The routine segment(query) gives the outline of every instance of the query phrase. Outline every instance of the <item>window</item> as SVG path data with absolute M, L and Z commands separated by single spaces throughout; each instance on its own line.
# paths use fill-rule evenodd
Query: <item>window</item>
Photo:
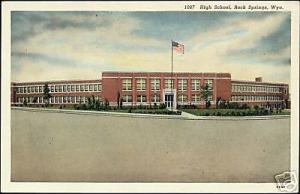
M 31 88 L 29 87 L 27 87 L 27 93 L 31 93 Z
M 62 85 L 59 85 L 58 87 L 58 91 L 61 92 L 62 92 Z
M 35 92 L 38 93 L 39 92 L 38 87 L 39 86 L 35 86 Z
M 212 101 L 212 95 L 209 95 L 208 97 L 208 101 Z
M 102 91 L 102 84 L 98 84 L 98 91 Z
M 126 102 L 132 102 L 132 96 L 130 95 L 126 95 L 122 97 L 123 101 Z
M 20 88 L 20 93 L 24 93 L 24 90 L 23 89 L 25 88 L 21 87 Z
M 70 92 L 70 85 L 67 85 L 67 92 Z
M 71 85 L 71 91 L 74 92 L 75 90 L 75 85 Z
M 55 92 L 58 92 L 58 86 L 56 84 L 55 88 Z
M 85 86 L 85 91 L 88 91 L 88 84 L 83 85 Z
M 192 97 L 192 102 L 196 102 L 194 103 L 199 102 L 200 102 L 200 95 L 198 94 L 193 94 Z
M 178 102 L 183 103 L 187 102 L 187 95 L 178 95 Z
M 40 93 L 44 91 L 42 91 L 42 86 L 39 86 L 39 91 Z
M 137 98 L 137 102 L 144 103 L 142 102 L 146 102 L 146 96 L 144 95 L 138 95 Z
M 206 79 L 205 82 L 205 86 L 207 84 L 211 90 L 213 87 L 213 80 L 211 79 Z M 243 87 L 243 89 L 244 89 L 244 88 Z
M 152 79 L 151 82 L 151 90 L 154 91 L 159 91 L 160 89 L 160 79 Z
M 35 91 L 34 92 L 35 88 L 34 86 L 31 86 L 31 92 L 34 93 Z
M 63 92 L 66 92 L 66 85 L 63 85 Z
M 158 103 L 156 102 L 160 102 L 160 96 L 158 95 L 155 95 L 151 96 L 151 102 Z
M 80 90 L 79 85 L 76 85 L 76 91 L 79 91 Z
M 80 85 L 80 91 L 84 91 L 84 85 Z
M 187 91 L 187 84 L 188 80 L 186 79 L 182 79 L 178 80 L 178 90 L 181 91 Z
M 192 91 L 199 91 L 200 89 L 200 80 L 198 79 L 192 79 Z
M 165 79 L 165 89 L 172 89 L 174 80 L 169 79 Z
M 137 80 L 137 90 L 140 91 L 145 91 L 146 89 L 146 79 L 141 79 L 143 78 Z
M 54 86 L 50 86 L 50 91 L 53 92 L 54 92 Z
M 132 80 L 130 79 L 123 79 L 122 84 L 122 86 L 123 90 L 127 91 L 132 90 Z
M 89 91 L 93 91 L 94 90 L 94 86 L 95 85 L 91 84 L 89 86 Z

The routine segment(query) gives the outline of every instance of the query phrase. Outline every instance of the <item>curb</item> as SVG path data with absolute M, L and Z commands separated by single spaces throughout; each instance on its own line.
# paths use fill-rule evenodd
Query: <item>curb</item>
M 230 120 L 237 120 L 235 121 L 244 120 L 270 120 L 285 119 L 290 118 L 290 115 L 279 115 L 257 116 L 239 116 L 235 117 L 229 116 L 197 116 L 193 115 L 193 116 L 171 115 L 146 114 L 134 113 L 111 112 L 105 111 L 93 111 L 77 110 L 55 109 L 38 108 L 18 107 L 11 107 L 12 110 L 17 110 L 35 112 L 39 112 L 60 113 L 68 114 L 87 115 L 112 116 L 121 117 L 142 118 L 167 119 L 171 119 L 192 120 L 219 120 L 223 121 Z

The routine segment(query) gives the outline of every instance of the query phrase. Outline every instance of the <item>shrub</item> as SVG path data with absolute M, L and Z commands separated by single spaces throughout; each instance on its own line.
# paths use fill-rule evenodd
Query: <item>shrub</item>
M 208 112 L 204 112 L 204 116 L 210 116 L 210 113 Z
M 159 109 L 165 109 L 166 108 L 166 104 L 162 103 L 159 105 Z
M 246 104 L 244 104 L 239 108 L 244 109 L 248 109 L 250 107 Z

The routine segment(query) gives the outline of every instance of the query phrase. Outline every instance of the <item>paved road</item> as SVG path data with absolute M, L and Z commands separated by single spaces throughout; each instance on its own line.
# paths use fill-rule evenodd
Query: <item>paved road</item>
M 190 120 L 122 117 L 99 115 L 84 115 L 44 112 L 31 112 L 19 110 L 12 110 L 12 181 L 74 181 L 115 182 L 274 182 L 274 175 L 289 169 L 290 159 L 290 119 L 258 120 Z

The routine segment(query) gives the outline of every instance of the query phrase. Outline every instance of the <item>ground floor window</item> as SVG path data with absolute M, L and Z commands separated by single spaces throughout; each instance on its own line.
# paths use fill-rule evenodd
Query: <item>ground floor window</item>
M 132 95 L 125 95 L 122 97 L 123 101 L 124 102 L 132 102 Z
M 138 95 L 137 98 L 137 102 L 142 102 L 140 103 L 145 102 L 146 102 L 146 96 L 144 95 Z
M 151 102 L 155 102 L 154 103 L 160 102 L 160 96 L 158 95 L 153 95 L 151 98 Z
M 179 95 L 178 96 L 178 102 L 182 103 L 186 103 L 188 100 L 187 95 L 181 94 Z
M 192 97 L 192 102 L 197 103 L 195 102 L 200 102 L 200 95 L 198 94 L 193 94 Z

